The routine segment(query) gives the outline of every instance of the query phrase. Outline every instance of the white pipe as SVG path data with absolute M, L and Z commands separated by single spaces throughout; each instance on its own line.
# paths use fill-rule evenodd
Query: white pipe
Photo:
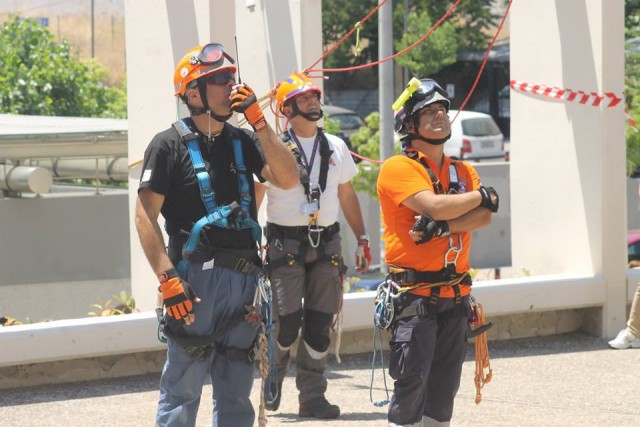
M 111 179 L 115 181 L 127 181 L 129 172 L 128 169 L 128 162 L 126 157 L 119 157 L 115 158 L 79 159 L 60 158 L 49 160 L 39 160 L 35 162 L 38 166 L 43 167 L 51 171 L 54 177 L 59 178 L 84 178 L 91 179 L 95 178 L 104 179 Z
M 42 167 L 24 166 L 11 166 L 3 165 L 0 169 L 0 189 L 8 191 L 21 192 L 29 192 L 39 194 L 48 192 L 52 185 L 53 179 L 50 171 Z

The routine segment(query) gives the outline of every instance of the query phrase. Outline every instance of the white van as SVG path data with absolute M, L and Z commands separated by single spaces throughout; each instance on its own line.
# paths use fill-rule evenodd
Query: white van
M 451 127 L 451 139 L 445 143 L 444 150 L 446 155 L 452 158 L 465 160 L 496 159 L 505 159 L 504 138 L 499 128 L 491 116 L 484 113 L 468 111 L 462 111 L 457 116 L 458 110 L 450 110 L 448 114 L 450 119 L 453 120 Z

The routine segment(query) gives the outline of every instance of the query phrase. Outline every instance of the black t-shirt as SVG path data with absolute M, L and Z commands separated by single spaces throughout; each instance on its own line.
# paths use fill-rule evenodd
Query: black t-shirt
M 166 229 L 170 239 L 169 246 L 182 245 L 188 237 L 193 224 L 207 214 L 202 198 L 187 146 L 181 139 L 177 131 L 172 127 L 155 135 L 145 152 L 139 189 L 147 188 L 166 197 L 160 212 L 166 220 Z M 202 157 L 210 176 L 215 194 L 216 205 L 220 207 L 240 200 L 238 177 L 234 157 L 232 139 L 239 138 L 242 142 L 242 152 L 252 199 L 249 213 L 253 219 L 257 220 L 253 174 L 263 183 L 261 172 L 265 162 L 257 136 L 254 132 L 237 128 L 225 123 L 223 132 L 212 141 L 201 135 L 199 139 L 199 145 Z M 230 249 L 255 249 L 256 245 L 251 236 L 251 229 L 235 230 L 209 225 L 201 233 L 200 240 L 201 244 Z

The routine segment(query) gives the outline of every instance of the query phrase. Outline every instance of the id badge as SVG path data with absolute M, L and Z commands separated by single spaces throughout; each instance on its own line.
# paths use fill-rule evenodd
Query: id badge
M 302 204 L 301 207 L 301 212 L 306 215 L 312 215 L 318 212 L 319 210 L 319 204 L 317 200 L 314 200 L 314 201 L 307 203 Z

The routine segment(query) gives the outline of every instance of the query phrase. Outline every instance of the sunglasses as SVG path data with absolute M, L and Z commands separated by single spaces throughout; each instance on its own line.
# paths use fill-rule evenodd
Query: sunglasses
M 226 85 L 231 81 L 235 84 L 235 78 L 234 74 L 227 72 L 223 72 L 219 73 L 215 73 L 211 75 L 206 78 L 206 83 L 209 85 L 215 85 L 219 86 Z
M 201 65 L 214 65 L 221 61 L 225 57 L 228 61 L 235 65 L 235 60 L 231 56 L 225 52 L 224 48 L 221 44 L 217 43 L 209 43 L 202 48 L 197 58 Z

